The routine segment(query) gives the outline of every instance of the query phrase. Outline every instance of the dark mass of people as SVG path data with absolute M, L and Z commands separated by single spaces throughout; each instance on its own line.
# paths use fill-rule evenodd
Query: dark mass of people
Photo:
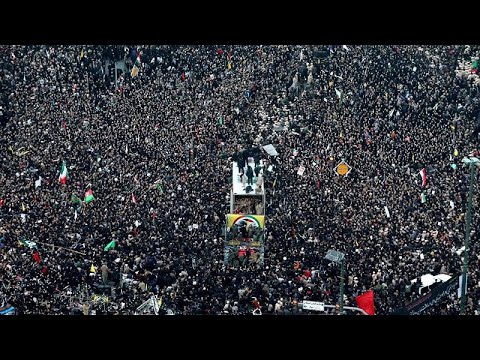
M 356 307 L 356 297 L 373 289 L 375 314 L 388 315 L 420 298 L 421 281 L 411 282 L 426 274 L 457 276 L 462 270 L 470 170 L 461 160 L 479 150 L 480 100 L 478 69 L 479 46 L 430 46 L 410 45 L 355 46 L 309 45 L 81 46 L 1 45 L 0 56 L 0 305 L 11 304 L 18 314 L 135 314 L 139 306 L 155 295 L 161 314 L 320 314 L 301 308 L 303 300 L 338 305 L 341 281 L 339 265 L 324 258 L 329 249 L 345 253 L 344 305 Z M 224 261 L 226 234 L 232 238 L 261 236 L 249 228 L 227 234 L 225 218 L 230 211 L 233 163 L 245 169 L 246 185 L 252 185 L 261 173 L 265 193 L 265 227 L 262 231 L 263 261 L 245 261 L 249 248 L 239 261 Z M 471 225 L 466 314 L 480 314 L 479 192 L 475 186 Z M 460 301 L 456 288 L 426 310 L 425 314 L 460 314 Z M 335 171 L 342 160 L 350 169 L 346 175 Z M 272 143 L 279 155 L 271 156 L 262 147 Z M 251 153 L 255 162 L 247 168 L 244 153 Z M 338 314 L 336 307 L 325 312 Z

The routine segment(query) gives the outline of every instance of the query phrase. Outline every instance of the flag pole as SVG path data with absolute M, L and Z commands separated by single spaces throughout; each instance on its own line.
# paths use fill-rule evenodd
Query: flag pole
M 461 298 L 460 311 L 461 315 L 465 315 L 466 297 L 467 280 L 469 247 L 470 233 L 471 216 L 472 210 L 473 192 L 474 184 L 475 172 L 477 164 L 474 162 L 470 162 L 470 179 L 469 196 L 467 212 L 465 242 L 464 241 L 465 249 L 463 259 L 462 277 L 461 290 Z
M 53 250 L 56 247 L 62 249 L 76 253 L 80 254 L 84 256 L 86 256 L 86 254 L 75 250 L 52 244 L 36 241 L 35 243 L 36 243 L 48 246 L 52 246 Z
M 118 91 L 117 74 L 117 69 L 116 64 L 114 69 L 115 75 L 115 91 Z
M 341 272 L 340 295 L 340 314 L 343 314 L 344 304 L 344 257 L 341 262 Z

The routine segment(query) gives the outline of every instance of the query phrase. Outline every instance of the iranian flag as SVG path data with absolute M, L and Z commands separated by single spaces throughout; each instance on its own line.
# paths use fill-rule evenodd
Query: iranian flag
M 426 177 L 426 170 L 424 167 L 420 172 L 420 173 L 422 180 L 422 186 L 425 187 L 427 182 Z
M 426 201 L 426 195 L 422 192 L 420 196 L 421 203 L 425 203 Z
M 67 180 L 68 174 L 68 173 L 65 161 L 64 161 L 62 165 L 62 166 L 59 178 L 59 182 L 65 185 Z
M 132 202 L 135 204 L 137 204 L 137 200 L 133 192 L 132 193 Z
M 90 188 L 89 190 L 85 192 L 85 197 L 84 202 L 87 204 L 95 199 L 93 195 L 93 192 Z

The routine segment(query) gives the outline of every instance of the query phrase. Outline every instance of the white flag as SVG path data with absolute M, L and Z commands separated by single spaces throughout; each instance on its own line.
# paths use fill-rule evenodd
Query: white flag
M 389 114 L 390 119 L 391 118 L 393 114 L 395 109 L 392 109 Z
M 350 51 L 350 50 L 346 45 L 342 45 L 342 48 L 348 51 Z
M 303 175 L 305 171 L 305 167 L 302 165 L 301 165 L 298 170 L 297 173 L 298 175 L 303 176 Z
M 450 200 L 450 206 L 453 210 L 454 208 L 454 202 Z
M 128 144 L 126 144 L 125 151 L 126 154 L 128 154 Z
M 42 178 L 40 176 L 39 179 L 35 181 L 35 188 L 37 188 L 41 186 L 41 182 Z
M 461 256 L 461 255 L 465 250 L 465 246 L 461 247 L 460 249 L 456 250 L 457 255 L 460 256 Z
M 390 218 L 390 214 L 389 210 L 387 206 L 384 207 L 384 208 L 386 216 L 388 217 L 386 218 Z
M 75 222 L 77 219 L 78 213 L 77 215 L 77 210 L 75 210 L 74 219 Z
M 335 91 L 338 98 L 341 98 L 342 93 L 340 92 L 342 91 L 340 91 L 335 88 Z

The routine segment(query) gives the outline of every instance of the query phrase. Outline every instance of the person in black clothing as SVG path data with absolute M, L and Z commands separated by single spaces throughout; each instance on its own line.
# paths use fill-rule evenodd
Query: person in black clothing
M 240 154 L 239 158 L 238 156 L 237 164 L 239 172 L 240 173 L 244 173 L 244 168 L 246 164 L 246 163 L 244 159 L 243 154 Z
M 258 177 L 262 169 L 262 167 L 258 165 L 257 167 L 256 165 L 254 172 L 255 170 L 255 175 L 258 179 Z
M 251 166 L 248 166 L 247 173 L 246 172 L 247 180 L 247 184 L 249 185 L 253 185 L 253 180 L 254 174 L 253 170 Z
M 260 154 L 257 153 L 259 152 L 255 152 L 254 157 L 255 166 L 256 168 L 260 166 Z M 257 176 L 258 178 L 258 175 Z

